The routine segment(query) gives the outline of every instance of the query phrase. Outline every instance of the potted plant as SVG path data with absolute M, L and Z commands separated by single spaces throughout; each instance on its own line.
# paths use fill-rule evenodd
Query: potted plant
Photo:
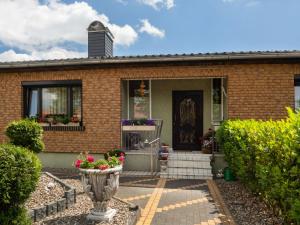
M 80 154 L 79 158 L 74 163 L 75 167 L 79 169 L 81 177 L 81 181 L 85 192 L 91 199 L 93 202 L 94 207 L 91 211 L 87 218 L 88 220 L 97 221 L 110 221 L 116 213 L 116 209 L 109 208 L 108 205 L 110 200 L 116 193 L 119 187 L 119 174 L 122 170 L 122 165 L 125 159 L 124 155 L 117 157 L 114 156 L 110 157 L 106 160 L 102 159 L 95 161 L 94 158 L 86 153 L 87 154 Z
M 215 141 L 215 131 L 213 129 L 209 128 L 208 132 L 203 135 L 204 136 L 200 138 L 201 145 L 202 149 L 201 148 L 202 152 L 202 153 L 207 154 L 211 154 L 214 146 L 216 144 Z
M 169 146 L 163 143 L 159 151 L 160 168 L 161 173 L 162 173 L 166 172 L 168 163 L 169 147 Z

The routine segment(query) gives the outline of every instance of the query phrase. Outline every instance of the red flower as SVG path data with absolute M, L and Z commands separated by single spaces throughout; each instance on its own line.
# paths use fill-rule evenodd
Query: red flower
M 105 170 L 109 168 L 109 166 L 107 165 L 100 165 L 98 168 L 101 170 Z
M 121 151 L 120 156 L 124 156 L 126 155 L 122 152 Z
M 122 154 L 119 158 L 119 160 L 121 163 L 122 165 L 124 163 L 125 159 L 125 158 Z
M 80 166 L 83 161 L 81 160 L 76 160 L 75 162 L 75 166 L 76 168 L 80 168 Z
M 90 155 L 89 154 L 86 158 L 89 163 L 90 161 L 90 163 L 94 162 L 94 157 Z

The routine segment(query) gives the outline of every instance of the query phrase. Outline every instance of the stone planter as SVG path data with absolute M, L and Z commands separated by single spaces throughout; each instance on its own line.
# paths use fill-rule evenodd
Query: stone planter
M 166 173 L 167 172 L 168 164 L 168 160 L 160 160 L 160 172 L 162 173 Z
M 103 170 L 95 169 L 79 169 L 81 173 L 81 179 L 84 191 L 90 197 L 93 202 L 94 207 L 91 212 L 87 217 L 88 220 L 97 221 L 111 221 L 113 217 L 116 213 L 116 210 L 108 207 L 108 204 L 111 199 L 116 193 L 119 187 L 119 174 L 122 170 L 122 166 L 118 166 L 110 169 Z

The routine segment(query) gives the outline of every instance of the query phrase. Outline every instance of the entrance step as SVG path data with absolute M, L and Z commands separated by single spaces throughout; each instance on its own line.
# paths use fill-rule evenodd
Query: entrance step
M 165 171 L 161 169 L 160 176 L 163 178 L 196 179 L 212 179 L 213 175 L 212 174 L 212 168 L 210 164 L 211 156 L 210 154 L 203 154 L 198 152 L 196 153 L 186 152 L 182 153 L 170 153 L 168 159 L 167 167 Z

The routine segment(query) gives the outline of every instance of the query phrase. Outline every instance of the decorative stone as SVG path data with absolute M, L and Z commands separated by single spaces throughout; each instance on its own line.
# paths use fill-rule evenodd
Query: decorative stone
M 71 208 L 69 207 L 75 204 L 76 195 L 75 194 L 75 189 L 72 189 L 65 192 L 66 203 L 66 207 L 69 208 Z
M 122 166 L 118 166 L 110 169 L 103 170 L 93 169 L 79 169 L 81 173 L 81 180 L 85 193 L 90 197 L 93 202 L 94 207 L 91 212 L 87 217 L 88 220 L 97 221 L 111 221 L 114 215 L 116 214 L 116 210 L 108 207 L 108 204 L 111 199 L 116 193 L 119 187 L 119 172 L 122 171 Z
M 39 221 L 46 217 L 47 214 L 46 213 L 47 211 L 45 206 L 42 207 L 38 208 L 36 208 L 34 209 L 35 217 L 35 221 Z
M 65 210 L 66 206 L 66 198 L 62 198 L 58 200 L 57 203 L 57 212 L 60 212 Z
M 53 203 L 46 204 L 46 209 L 47 209 L 46 213 L 47 211 L 47 216 L 52 215 L 57 213 L 57 202 L 51 202 Z

